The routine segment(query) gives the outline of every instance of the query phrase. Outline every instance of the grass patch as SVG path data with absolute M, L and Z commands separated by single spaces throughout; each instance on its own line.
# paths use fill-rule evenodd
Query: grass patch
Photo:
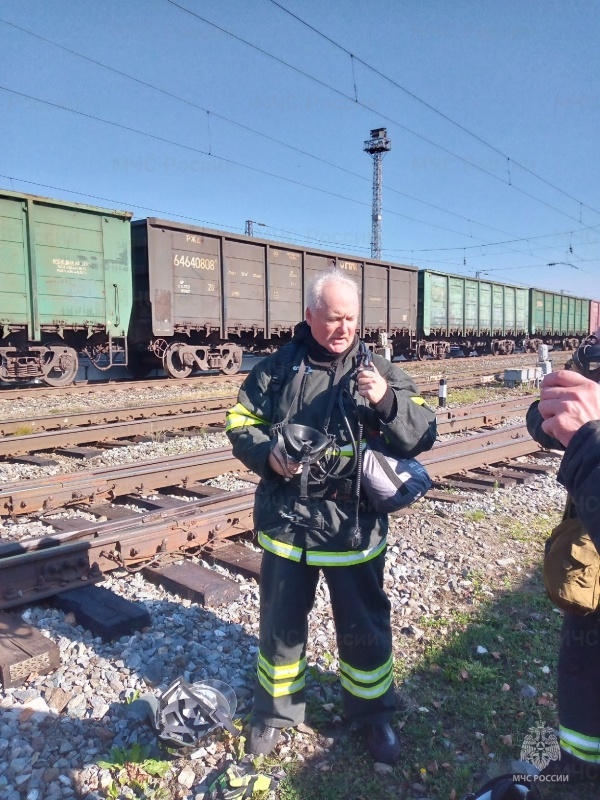
M 111 774 L 111 780 L 105 787 L 107 798 L 120 798 L 126 790 L 127 796 L 135 798 L 144 798 L 156 800 L 168 800 L 172 795 L 164 788 L 159 785 L 160 778 L 163 778 L 170 769 L 170 765 L 167 761 L 157 760 L 149 757 L 147 748 L 137 744 L 133 744 L 130 749 L 114 748 L 110 751 L 108 759 L 99 761 L 99 767 L 109 770 Z
M 502 386 L 499 384 L 493 384 L 493 391 L 490 391 L 490 383 L 489 385 L 478 387 L 469 387 L 453 389 L 449 388 L 448 393 L 447 402 L 452 405 L 470 405 L 476 403 L 489 401 L 497 399 L 497 394 L 498 390 Z
M 494 598 L 486 597 L 473 613 L 457 612 L 451 615 L 444 634 L 432 627 L 427 630 L 421 659 L 411 670 L 398 669 L 406 709 L 402 715 L 405 762 L 420 765 L 426 753 L 426 774 L 411 768 L 408 779 L 426 785 L 426 797 L 446 800 L 453 789 L 459 797 L 478 782 L 472 780 L 472 774 L 504 759 L 519 759 L 522 742 L 530 726 L 537 724 L 540 714 L 546 725 L 551 726 L 556 722 L 555 700 L 552 696 L 560 620 L 545 597 L 538 574 L 514 592 L 505 591 Z M 536 688 L 537 696 L 531 699 L 521 696 L 521 689 L 529 684 Z M 549 676 L 541 671 L 544 664 L 551 667 Z
M 529 518 L 524 522 L 511 517 L 499 517 L 497 520 L 500 535 L 503 540 L 511 540 L 526 543 L 534 543 L 543 545 L 553 529 L 560 520 L 560 514 L 552 514 Z
M 477 509 L 478 510 L 465 511 L 463 515 L 465 519 L 476 522 L 481 521 L 487 517 L 487 514 L 483 510 Z
M 470 405 L 476 403 L 492 402 L 498 400 L 500 391 L 508 396 L 515 396 L 530 395 L 538 393 L 538 389 L 527 387 L 518 387 L 515 389 L 507 389 L 503 383 L 496 382 L 478 386 L 452 389 L 451 384 L 452 378 L 448 375 L 448 393 L 447 402 L 451 405 Z
M 23 424 L 14 430 L 11 435 L 14 436 L 22 436 L 29 435 L 34 433 L 34 429 L 31 425 Z
M 475 573 L 468 575 L 475 587 L 475 605 L 450 610 L 438 617 L 423 616 L 417 621 L 424 634 L 418 641 L 395 634 L 395 674 L 400 706 L 394 722 L 401 735 L 402 757 L 389 776 L 376 775 L 360 734 L 349 732 L 344 725 L 333 726 L 314 706 L 311 722 L 323 736 L 332 736 L 335 745 L 299 762 L 277 764 L 287 772 L 277 791 L 279 800 L 388 800 L 392 797 L 404 800 L 425 797 L 435 800 L 447 800 L 478 788 L 488 772 L 505 771 L 501 765 L 520 758 L 521 747 L 529 729 L 542 721 L 547 728 L 557 725 L 555 687 L 560 620 L 545 595 L 538 569 L 511 587 L 495 584 L 493 597 L 484 592 L 491 579 Z M 537 691 L 533 699 L 520 691 L 529 685 Z M 543 798 L 566 797 L 549 788 Z M 594 800 L 596 795 L 582 792 L 577 800 Z

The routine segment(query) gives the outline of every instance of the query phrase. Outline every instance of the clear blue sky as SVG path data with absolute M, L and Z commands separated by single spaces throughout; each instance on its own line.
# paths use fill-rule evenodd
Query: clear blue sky
M 370 252 L 372 161 L 362 148 L 371 128 L 386 126 L 393 145 L 383 164 L 383 257 L 395 261 L 499 280 L 600 298 L 600 92 L 600 4 L 594 0 L 403 0 L 332 0 L 281 0 L 280 4 L 342 47 L 328 41 L 269 0 L 176 0 L 213 26 L 166 0 L 4 0 L 0 7 L 0 187 L 133 211 L 137 217 L 191 218 L 197 224 L 243 232 L 246 218 L 265 223 L 259 235 L 366 255 Z

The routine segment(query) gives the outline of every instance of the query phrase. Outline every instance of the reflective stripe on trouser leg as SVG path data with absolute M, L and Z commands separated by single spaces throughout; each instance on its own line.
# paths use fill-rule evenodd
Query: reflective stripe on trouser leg
M 286 727 L 296 725 L 303 721 L 305 708 L 304 692 L 306 663 L 305 656 L 307 632 L 307 616 L 313 604 L 319 572 L 318 568 L 307 566 L 304 559 L 298 562 L 264 551 L 262 559 L 260 581 L 260 627 L 259 650 L 253 712 L 254 719 L 275 727 Z
M 384 552 L 368 562 L 348 567 L 325 568 L 324 572 L 329 587 L 336 629 L 340 666 L 340 676 L 344 714 L 347 718 L 369 724 L 390 722 L 395 708 L 393 677 L 392 641 L 390 619 L 390 603 L 383 589 Z
M 600 765 L 600 612 L 581 616 L 566 612 L 563 621 L 558 666 L 558 696 L 561 748 L 585 763 Z

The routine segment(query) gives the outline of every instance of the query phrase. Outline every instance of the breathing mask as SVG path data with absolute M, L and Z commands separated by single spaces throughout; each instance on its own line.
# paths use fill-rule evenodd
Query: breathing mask
M 584 340 L 574 352 L 572 358 L 566 363 L 566 369 L 572 369 L 587 378 L 595 382 L 600 382 L 600 342 L 595 335 L 590 335 Z

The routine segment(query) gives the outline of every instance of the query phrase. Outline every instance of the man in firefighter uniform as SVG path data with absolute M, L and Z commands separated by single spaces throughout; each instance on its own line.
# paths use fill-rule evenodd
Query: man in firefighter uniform
M 583 529 L 589 534 L 596 548 L 600 552 L 600 385 L 576 372 L 564 370 L 546 376 L 541 386 L 541 399 L 532 405 L 527 415 L 527 427 L 533 438 L 544 447 L 565 450 L 557 478 L 568 491 L 571 501 L 571 515 L 579 518 Z M 561 758 L 548 764 L 543 773 L 568 775 L 570 783 L 579 780 L 597 780 L 600 775 L 600 610 L 583 616 L 565 610 L 560 645 L 558 667 L 558 699 Z
M 228 412 L 227 431 L 236 457 L 261 478 L 255 496 L 254 523 L 264 551 L 260 579 L 260 637 L 252 726 L 248 748 L 254 754 L 268 754 L 278 742 L 282 728 L 298 725 L 304 719 L 307 625 L 321 569 L 328 585 L 336 629 L 344 718 L 364 726 L 368 748 L 376 761 L 392 763 L 399 757 L 400 745 L 390 722 L 395 708 L 389 599 L 382 588 L 388 519 L 376 513 L 364 498 L 355 498 L 358 445 L 353 444 L 359 415 L 367 430 L 382 433 L 390 449 L 399 457 L 412 457 L 432 446 L 435 439 L 435 413 L 424 402 L 406 373 L 377 355 L 370 369 L 359 369 L 361 348 L 356 332 L 360 305 L 355 283 L 338 269 L 320 275 L 308 288 L 306 321 L 296 327 L 293 341 L 256 365 L 241 387 L 236 405 Z M 329 437 L 330 445 L 309 472 L 292 458 L 272 426 L 284 420 L 284 424 L 308 426 L 315 434 Z

